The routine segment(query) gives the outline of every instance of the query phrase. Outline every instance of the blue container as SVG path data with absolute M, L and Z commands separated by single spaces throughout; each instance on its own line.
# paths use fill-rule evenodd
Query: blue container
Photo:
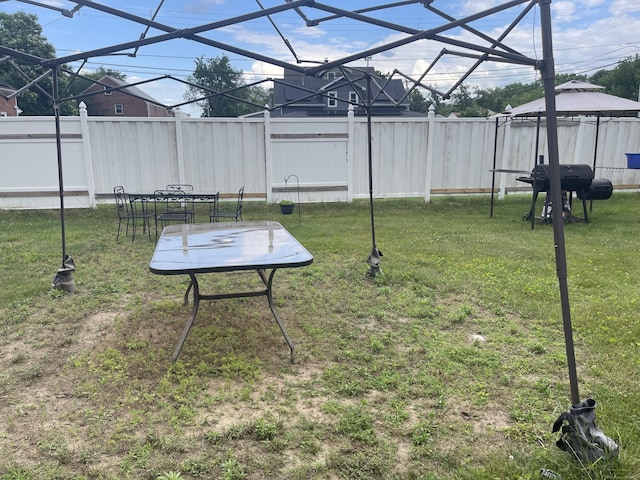
M 627 168 L 630 169 L 640 169 L 640 153 L 626 153 L 627 159 Z

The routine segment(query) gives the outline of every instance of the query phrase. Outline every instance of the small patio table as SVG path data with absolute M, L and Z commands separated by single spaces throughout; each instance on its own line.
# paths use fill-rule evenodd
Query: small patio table
M 201 193 L 189 191 L 176 191 L 175 196 L 169 195 L 163 197 L 163 201 L 173 201 L 177 203 L 208 204 L 210 211 L 209 216 L 217 207 L 217 203 L 219 199 L 219 192 L 215 193 Z M 138 193 L 134 192 L 127 194 L 131 204 L 132 209 L 136 209 L 138 204 L 142 212 L 148 212 L 148 208 L 147 204 L 154 203 L 154 213 L 158 213 L 155 210 L 155 203 L 158 197 L 155 193 Z M 156 228 L 156 239 L 158 235 L 158 220 L 157 215 L 154 215 Z
M 158 241 L 149 268 L 152 273 L 162 275 L 189 275 L 190 283 L 184 295 L 184 301 L 187 305 L 190 291 L 193 290 L 193 306 L 181 336 L 174 350 L 171 360 L 175 362 L 179 355 L 197 314 L 200 301 L 259 296 L 266 296 L 272 313 L 290 349 L 292 363 L 294 359 L 294 346 L 275 308 L 272 295 L 273 279 L 276 271 L 281 268 L 291 268 L 309 265 L 313 260 L 312 254 L 303 246 L 278 222 L 264 221 L 197 224 L 178 224 L 165 227 Z M 256 271 L 266 288 L 262 290 L 243 292 L 236 292 L 204 295 L 200 293 L 198 275 L 211 273 L 234 272 L 239 271 Z

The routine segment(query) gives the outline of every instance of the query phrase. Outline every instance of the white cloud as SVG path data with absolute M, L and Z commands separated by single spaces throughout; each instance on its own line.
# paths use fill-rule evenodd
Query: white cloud
M 625 15 L 629 15 L 640 12 L 640 2 L 628 0 L 616 0 L 610 3 L 609 10 L 613 16 Z
M 244 78 L 247 83 L 250 83 L 266 79 L 267 78 L 281 78 L 283 75 L 283 68 L 264 62 L 256 61 L 251 64 L 249 71 L 244 73 Z
M 327 36 L 326 32 L 322 28 L 318 27 L 310 27 L 304 26 L 302 27 L 296 27 L 291 30 L 292 36 L 295 38 L 301 37 L 308 38 L 322 38 Z
M 344 57 L 359 49 L 362 44 L 361 40 L 353 41 L 342 38 L 331 38 L 327 42 L 313 43 L 308 37 L 289 40 L 293 50 L 293 54 L 277 33 L 271 34 L 258 33 L 242 26 L 237 25 L 226 29 L 227 32 L 232 33 L 237 42 L 241 42 L 245 47 L 263 55 L 272 56 L 288 63 L 296 63 L 295 54 L 299 60 L 314 62 L 321 62 L 326 59 L 333 60 Z
M 504 2 L 497 0 L 467 0 L 462 3 L 460 10 L 460 13 L 464 16 L 472 15 L 473 14 L 490 9 Z
M 552 12 L 554 21 L 559 22 L 570 22 L 576 19 L 576 4 L 571 1 L 557 1 L 559 2 L 554 2 Z

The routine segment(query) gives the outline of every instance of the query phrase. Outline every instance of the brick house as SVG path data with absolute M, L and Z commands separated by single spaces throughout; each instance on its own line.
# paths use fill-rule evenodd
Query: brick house
M 413 115 L 408 111 L 409 99 L 407 98 L 400 102 L 406 91 L 401 79 L 393 79 L 387 83 L 387 79 L 377 75 L 373 67 L 360 67 L 352 69 L 347 67 L 343 69 L 351 82 L 347 82 L 342 71 L 337 68 L 326 70 L 321 77 L 307 76 L 295 71 L 285 69 L 283 83 L 275 83 L 273 90 L 273 107 L 272 116 L 295 117 L 330 116 L 346 116 L 350 105 L 355 105 L 355 115 L 366 115 L 362 99 L 366 102 L 370 94 L 375 100 L 372 106 L 372 115 Z M 363 78 L 363 72 L 374 77 L 370 84 L 371 92 L 367 92 L 367 81 Z M 321 92 L 317 95 L 310 95 L 310 91 Z M 380 93 L 380 87 L 384 84 L 384 92 Z
M 5 83 L 0 82 L 0 116 L 9 116 L 13 117 L 17 116 L 20 112 L 17 102 L 17 97 L 6 99 L 5 96 L 11 94 L 15 92 L 14 88 Z
M 138 117 L 174 117 L 173 112 L 159 105 L 157 101 L 135 86 L 130 86 L 125 82 L 109 75 L 105 75 L 95 84 L 83 91 L 81 95 L 88 95 L 81 100 L 86 104 L 88 116 L 115 116 Z M 114 90 L 108 87 L 121 88 L 118 90 Z

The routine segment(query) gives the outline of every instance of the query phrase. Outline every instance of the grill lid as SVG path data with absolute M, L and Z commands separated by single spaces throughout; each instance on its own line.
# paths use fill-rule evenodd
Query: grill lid
M 593 172 L 590 166 L 586 164 L 560 164 L 559 166 L 561 189 L 569 191 L 584 191 L 588 190 L 593 179 Z M 538 191 L 550 191 L 550 170 L 551 166 L 547 164 L 537 164 L 534 168 L 530 177 L 521 177 L 517 179 L 529 183 Z

